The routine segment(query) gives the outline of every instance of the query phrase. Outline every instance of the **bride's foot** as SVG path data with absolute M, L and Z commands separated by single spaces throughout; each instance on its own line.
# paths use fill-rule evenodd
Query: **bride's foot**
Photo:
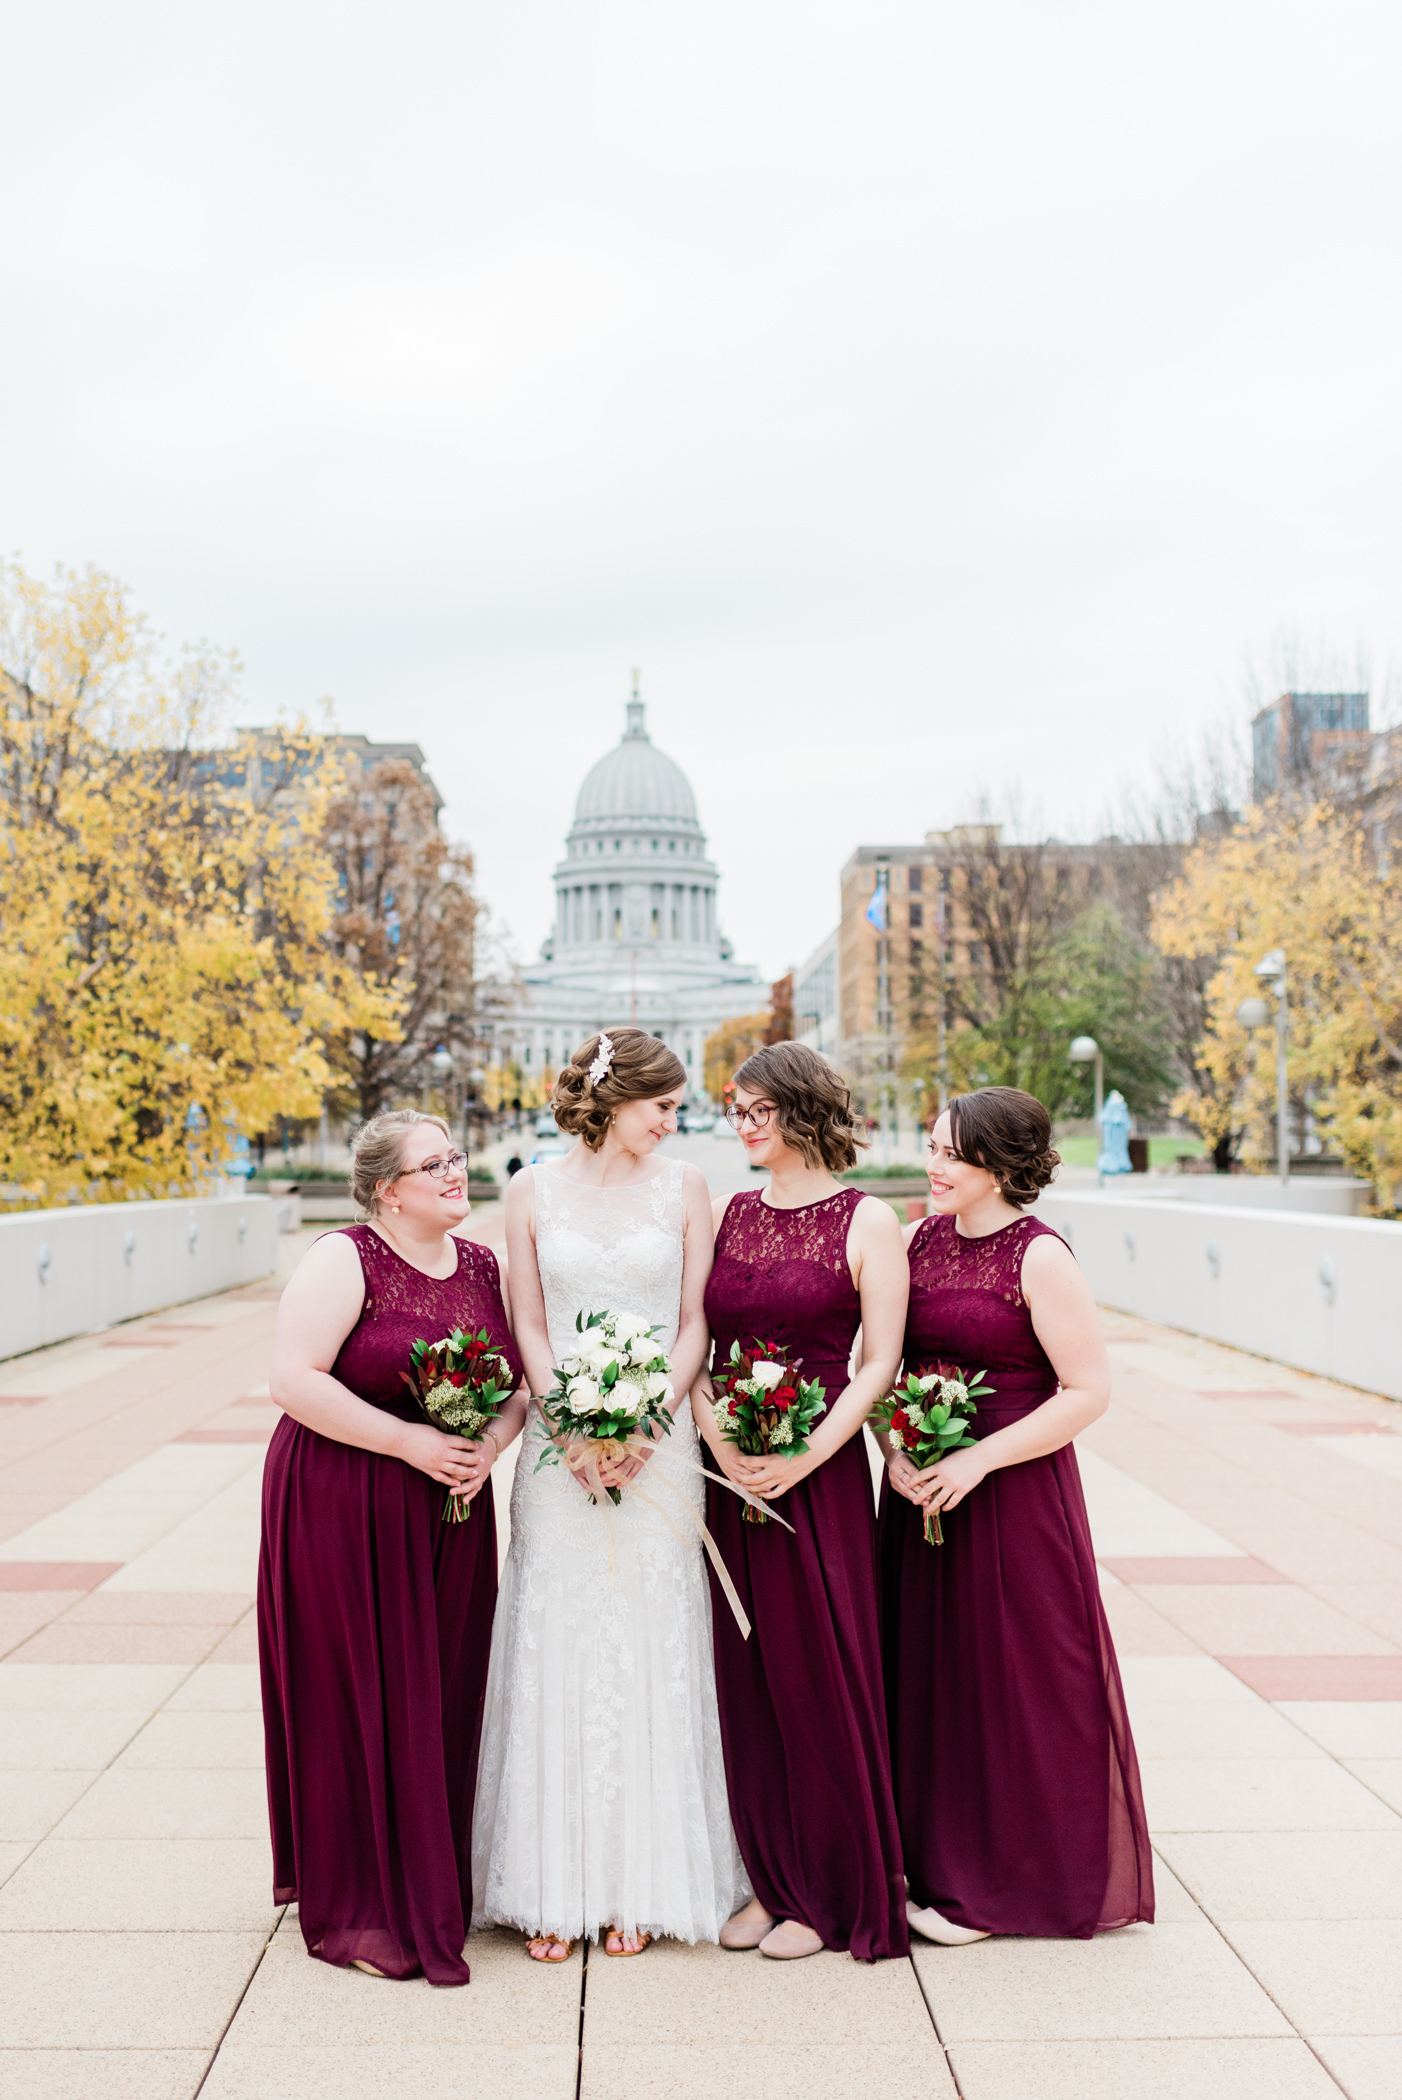
M 760 1943 L 775 1926 L 776 1920 L 755 1897 L 744 1908 L 732 1916 L 720 1929 L 719 1940 L 721 1946 L 731 1950 L 751 1950 L 758 1947 Z
M 906 1907 L 908 1924 L 926 1939 L 942 1945 L 965 1945 L 990 1937 L 989 1933 L 960 1926 L 946 1919 L 932 1907 L 919 1907 L 909 1901 Z
M 776 1925 L 759 1943 L 759 1951 L 770 1958 L 787 1960 L 804 1958 L 822 1951 L 824 1943 L 819 1935 L 804 1923 L 793 1919 L 786 1919 Z
M 605 1940 L 605 1954 L 612 1957 L 631 1956 L 640 1954 L 650 1945 L 652 1936 L 646 1932 L 626 1931 L 615 1927 L 608 1930 Z
M 353 1959 L 349 1965 L 353 1968 L 368 1975 L 385 1980 L 389 1980 L 387 1972 L 362 1959 Z
M 573 1950 L 573 1940 L 563 1939 L 553 1934 L 539 1934 L 529 1937 L 526 1943 L 526 1951 L 529 1957 L 537 1962 L 556 1964 L 568 1960 Z

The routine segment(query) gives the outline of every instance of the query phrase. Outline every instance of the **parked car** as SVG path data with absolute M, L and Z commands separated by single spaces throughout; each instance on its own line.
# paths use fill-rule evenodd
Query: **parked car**
M 713 1130 L 716 1120 L 714 1112 L 709 1106 L 698 1106 L 684 1109 L 679 1119 L 680 1127 L 688 1134 L 706 1134 Z
M 567 1156 L 572 1149 L 571 1141 L 558 1134 L 554 1137 L 542 1140 L 531 1155 L 529 1165 L 534 1166 L 549 1160 Z

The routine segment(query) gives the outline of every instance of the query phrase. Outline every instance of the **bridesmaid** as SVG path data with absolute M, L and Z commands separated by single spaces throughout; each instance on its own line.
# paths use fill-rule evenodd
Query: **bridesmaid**
M 717 1466 L 731 1479 L 772 1501 L 793 1529 L 745 1522 L 740 1498 L 717 1486 L 710 1488 L 708 1521 L 754 1626 L 746 1643 L 721 1595 L 712 1596 L 719 1705 L 733 1823 L 756 1897 L 721 1929 L 721 1944 L 792 1960 L 829 1947 L 868 1962 L 908 1952 L 905 1897 L 881 1687 L 874 1501 L 862 1421 L 897 1369 L 908 1287 L 898 1225 L 888 1204 L 837 1183 L 835 1173 L 855 1163 L 857 1141 L 847 1088 L 825 1060 L 801 1045 L 785 1043 L 763 1049 L 739 1067 L 731 1117 L 754 1165 L 770 1169 L 770 1185 L 717 1200 L 716 1258 L 704 1299 L 720 1367 L 734 1342 L 762 1339 L 803 1360 L 803 1371 L 826 1387 L 827 1409 L 804 1457 L 743 1457 L 715 1429 L 712 1386 L 704 1375 L 694 1396 L 694 1413 Z M 859 1324 L 863 1334 L 863 1366 L 849 1384 L 848 1362 Z
M 911 1292 L 904 1366 L 917 1372 L 940 1360 L 985 1373 L 995 1397 L 982 1403 L 971 1429 L 979 1441 L 921 1472 L 888 1448 L 881 1522 L 888 1707 L 897 1802 L 910 1889 L 909 1924 L 927 1939 L 956 1945 L 994 1934 L 1083 1937 L 1154 1916 L 1151 1857 L 1134 1748 L 1098 1582 L 1073 1438 L 1107 1409 L 1110 1371 L 1094 1301 L 1068 1247 L 1050 1227 L 1022 1214 L 1057 1166 L 1047 1111 L 1028 1093 L 992 1086 L 955 1099 L 935 1122 L 927 1160 L 935 1214 L 909 1230 Z M 923 1508 L 943 1511 L 943 1547 L 924 1543 Z
M 368 1222 L 323 1236 L 308 1252 L 282 1297 L 273 1352 L 270 1392 L 285 1412 L 270 1445 L 264 1475 L 258 1618 L 276 1903 L 297 1902 L 307 1951 L 330 1964 L 449 1986 L 470 1981 L 463 1951 L 471 1903 L 471 1813 L 497 1575 L 493 1496 L 486 1492 L 461 1526 L 441 1522 L 445 1486 L 474 1499 L 525 1415 L 517 1393 L 478 1443 L 443 1434 L 423 1419 L 403 1382 L 413 1340 L 485 1327 L 521 1378 L 495 1255 L 455 1233 L 468 1214 L 464 1160 L 440 1119 L 405 1110 L 373 1117 L 354 1141 L 353 1190 Z

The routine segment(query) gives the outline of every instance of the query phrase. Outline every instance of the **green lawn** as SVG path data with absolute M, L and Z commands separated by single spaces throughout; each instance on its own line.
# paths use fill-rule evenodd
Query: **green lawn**
M 1186 1154 L 1196 1157 L 1203 1155 L 1203 1144 L 1198 1138 L 1151 1137 L 1149 1141 L 1151 1168 L 1170 1167 L 1178 1156 Z M 1053 1144 L 1067 1165 L 1094 1167 L 1098 1150 L 1096 1141 L 1090 1134 L 1053 1139 Z

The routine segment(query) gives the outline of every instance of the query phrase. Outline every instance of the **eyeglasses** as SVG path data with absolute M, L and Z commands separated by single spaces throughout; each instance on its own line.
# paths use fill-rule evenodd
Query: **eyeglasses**
M 451 1154 L 443 1159 L 432 1159 L 413 1169 L 404 1170 L 405 1173 L 418 1172 L 425 1174 L 436 1180 L 444 1180 L 458 1173 L 468 1165 L 468 1157 L 466 1153 L 460 1151 Z
M 765 1103 L 746 1108 L 732 1105 L 725 1110 L 726 1121 L 738 1132 L 748 1124 L 758 1131 L 767 1127 L 771 1119 L 777 1112 L 777 1104 Z

